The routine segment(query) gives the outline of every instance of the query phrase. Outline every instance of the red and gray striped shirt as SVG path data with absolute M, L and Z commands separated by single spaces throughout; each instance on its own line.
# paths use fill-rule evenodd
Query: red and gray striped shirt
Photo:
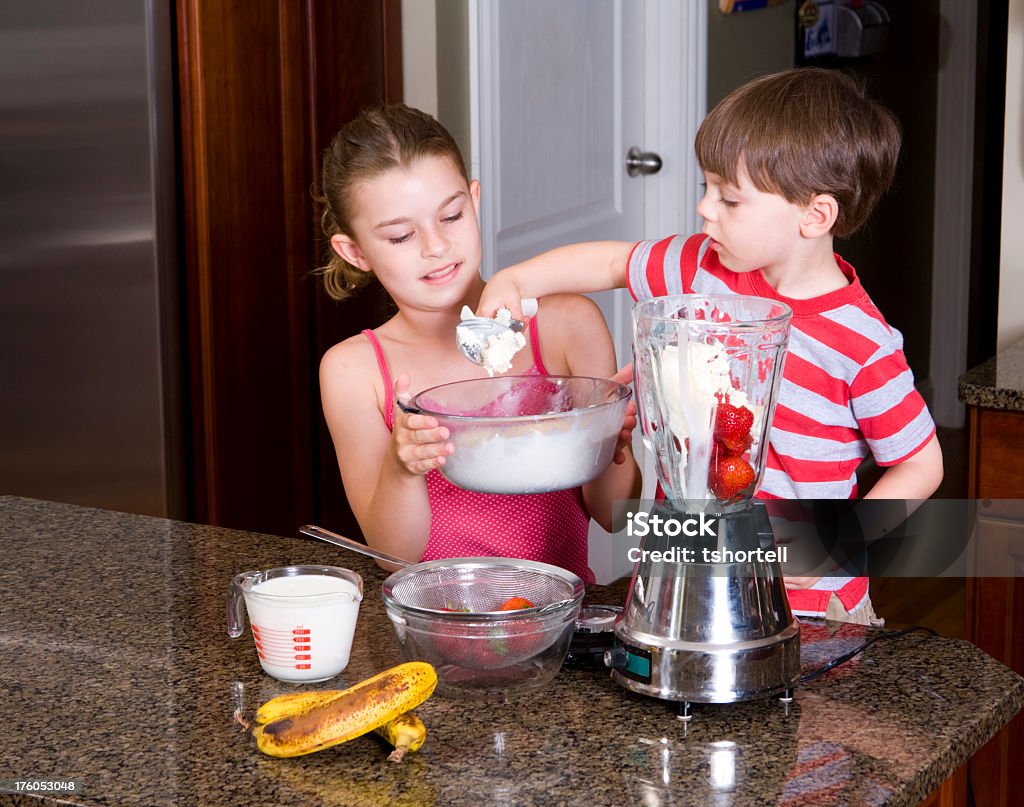
M 759 271 L 736 273 L 722 266 L 715 251 L 707 249 L 709 238 L 701 233 L 690 237 L 674 236 L 656 241 L 642 241 L 634 247 L 629 260 L 628 287 L 635 299 L 687 293 L 750 295 L 778 300 L 793 309 L 789 347 L 771 430 L 768 458 L 759 496 L 763 498 L 804 499 L 856 498 L 856 467 L 871 453 L 880 466 L 898 465 L 922 449 L 935 433 L 935 426 L 903 355 L 901 333 L 888 325 L 863 288 L 852 266 L 837 255 L 837 263 L 850 282 L 846 287 L 812 299 L 798 300 L 780 296 Z M 833 589 L 848 610 L 856 609 L 868 596 L 865 578 L 824 578 L 814 590 L 789 592 L 795 612 L 822 615 Z

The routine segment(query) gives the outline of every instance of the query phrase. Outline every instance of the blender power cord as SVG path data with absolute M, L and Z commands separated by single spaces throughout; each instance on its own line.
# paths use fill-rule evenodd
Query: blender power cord
M 799 679 L 801 683 L 806 683 L 815 679 L 857 656 L 878 641 L 887 640 L 897 638 L 913 632 L 921 631 L 926 632 L 934 636 L 939 636 L 938 632 L 925 626 L 912 626 L 901 630 L 885 632 L 870 639 L 858 647 L 830 661 L 821 667 L 804 674 Z

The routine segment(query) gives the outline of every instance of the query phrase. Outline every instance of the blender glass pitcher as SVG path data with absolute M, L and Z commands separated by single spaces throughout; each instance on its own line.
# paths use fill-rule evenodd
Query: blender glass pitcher
M 640 420 L 645 444 L 653 453 L 659 479 L 668 499 L 679 511 L 727 513 L 746 509 L 760 484 L 768 452 L 768 438 L 787 348 L 792 311 L 787 305 L 769 299 L 737 295 L 678 295 L 638 301 L 633 308 L 634 374 Z

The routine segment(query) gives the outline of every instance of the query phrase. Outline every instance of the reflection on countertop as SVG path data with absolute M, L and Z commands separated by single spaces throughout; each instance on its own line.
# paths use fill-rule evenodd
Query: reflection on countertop
M 967 405 L 995 409 L 1024 412 L 1024 339 L 965 373 L 959 378 L 958 393 L 960 400 Z
M 168 805 L 269 804 L 378 805 L 685 804 L 916 804 L 1024 706 L 1024 679 L 963 641 L 914 634 L 875 644 L 853 661 L 802 687 L 788 706 L 775 699 L 728 705 L 698 706 L 691 723 L 680 722 L 666 705 L 628 693 L 602 672 L 564 669 L 549 687 L 502 702 L 467 702 L 434 696 L 416 710 L 429 728 L 426 745 L 399 765 L 386 762 L 383 744 L 371 735 L 304 758 L 274 759 L 261 755 L 232 717 L 237 706 L 250 715 L 263 700 L 296 689 L 262 674 L 249 635 L 231 641 L 225 630 L 225 596 L 232 576 L 246 570 L 301 563 L 350 567 L 364 576 L 365 592 L 349 669 L 331 681 L 304 689 L 346 687 L 400 661 L 379 594 L 385 574 L 364 557 L 309 540 L 264 535 L 5 496 L 0 501 L 3 607 L 0 611 L 0 644 L 8 661 L 0 670 L 0 720 L 4 726 L 2 778 L 76 778 L 84 791 L 70 803 Z M 866 628 L 809 621 L 803 625 L 803 666 L 811 670 L 863 642 Z M 592 587 L 587 601 L 622 604 L 624 587 Z

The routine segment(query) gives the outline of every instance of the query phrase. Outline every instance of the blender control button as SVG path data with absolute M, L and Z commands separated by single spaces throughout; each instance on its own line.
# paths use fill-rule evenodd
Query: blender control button
M 620 669 L 626 667 L 628 663 L 628 653 L 621 647 L 615 647 L 604 652 L 604 663 L 607 668 Z

